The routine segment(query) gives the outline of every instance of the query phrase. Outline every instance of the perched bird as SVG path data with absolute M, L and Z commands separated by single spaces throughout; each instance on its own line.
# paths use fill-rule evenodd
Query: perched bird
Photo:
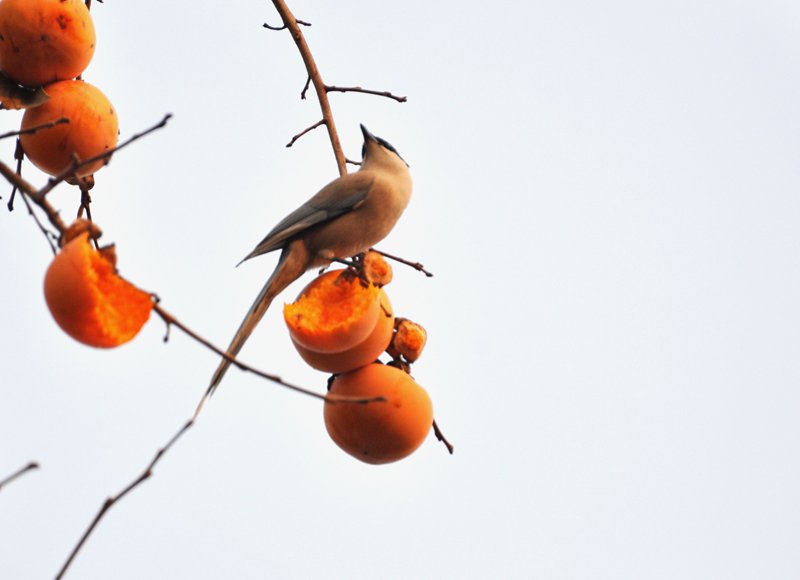
M 227 354 L 233 357 L 237 355 L 276 296 L 309 269 L 330 265 L 332 258 L 345 259 L 364 252 L 387 236 L 408 204 L 412 190 L 412 183 L 407 163 L 387 141 L 373 135 L 361 124 L 364 141 L 362 149 L 362 162 L 359 170 L 333 180 L 305 203 L 278 223 L 267 235 L 242 261 L 279 249 L 281 253 L 277 266 L 250 308 L 227 349 Z M 216 389 L 231 363 L 224 358 L 213 375 L 208 389 L 209 395 Z

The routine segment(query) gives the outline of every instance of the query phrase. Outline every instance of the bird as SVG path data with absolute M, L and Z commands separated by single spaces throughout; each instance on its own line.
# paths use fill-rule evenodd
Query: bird
M 372 134 L 362 123 L 360 127 L 363 136 L 362 161 L 358 171 L 344 175 L 332 181 L 276 225 L 239 264 L 252 258 L 277 250 L 281 251 L 277 265 L 246 314 L 227 349 L 227 356 L 235 357 L 260 321 L 276 296 L 310 269 L 329 266 L 332 261 L 343 260 L 367 251 L 390 233 L 408 204 L 412 193 L 412 182 L 408 165 L 393 146 L 383 139 Z M 231 364 L 227 358 L 223 358 L 212 377 L 207 392 L 208 397 L 216 390 Z

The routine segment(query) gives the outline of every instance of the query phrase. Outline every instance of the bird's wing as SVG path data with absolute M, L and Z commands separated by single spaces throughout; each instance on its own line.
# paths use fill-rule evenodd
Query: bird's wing
M 283 247 L 287 241 L 306 229 L 334 219 L 358 207 L 367 197 L 374 181 L 374 176 L 366 172 L 356 172 L 341 177 L 331 182 L 310 199 L 279 222 L 242 262 L 251 258 Z

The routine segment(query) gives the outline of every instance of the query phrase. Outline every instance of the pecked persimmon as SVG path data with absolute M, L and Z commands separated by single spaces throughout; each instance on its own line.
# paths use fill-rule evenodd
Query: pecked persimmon
M 0 5 L 0 70 L 17 83 L 29 87 L 36 87 L 56 81 L 75 78 L 83 72 L 91 60 L 94 53 L 96 37 L 91 15 L 83 0 L 1 0 Z
M 88 232 L 83 232 L 66 244 L 52 261 L 45 276 L 44 289 L 46 303 L 57 324 L 70 336 L 81 343 L 96 347 L 107 348 L 118 346 L 134 338 L 149 318 L 153 305 L 151 296 L 118 276 L 113 262 L 106 253 L 96 250 L 90 241 Z
M 433 420 L 432 404 L 427 392 L 406 373 L 391 366 L 375 363 L 335 377 L 330 386 L 330 392 L 339 395 L 368 397 L 383 396 L 387 401 L 365 404 L 337 403 L 326 402 L 324 406 L 324 420 L 328 433 L 338 446 L 353 457 L 370 464 L 382 464 L 397 461 L 413 453 L 424 441 L 431 428 Z
M 88 83 L 76 80 L 66 80 L 47 85 L 44 89 L 50 98 L 43 104 L 26 110 L 22 120 L 22 130 L 68 118 L 70 123 L 61 124 L 31 133 L 21 135 L 20 139 L 24 152 L 39 169 L 51 175 L 56 175 L 68 168 L 73 161 L 73 156 L 83 160 L 99 155 L 116 146 L 118 137 L 118 120 L 114 108 L 108 99 L 99 89 Z M 98 160 L 75 171 L 78 177 L 88 176 L 100 169 L 108 161 Z
M 365 284 L 354 274 L 347 270 L 334 270 L 321 275 L 306 287 L 295 302 L 284 306 L 284 317 L 294 345 L 303 359 L 314 368 L 331 373 L 345 372 L 372 363 L 386 349 L 392 337 L 394 322 L 392 308 L 387 295 L 383 290 L 371 284 Z

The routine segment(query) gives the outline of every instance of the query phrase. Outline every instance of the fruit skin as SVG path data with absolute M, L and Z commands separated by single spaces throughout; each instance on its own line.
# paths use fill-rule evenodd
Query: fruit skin
M 374 318 L 374 326 L 359 343 L 348 346 L 336 352 L 319 352 L 305 347 L 291 336 L 293 345 L 305 362 L 317 370 L 330 373 L 341 373 L 353 370 L 373 362 L 385 351 L 392 338 L 395 319 L 393 313 L 391 304 L 387 295 L 384 291 L 380 290 L 375 298 L 379 307 L 378 316 Z M 363 329 L 359 335 L 363 336 Z
M 388 401 L 365 404 L 337 403 L 326 402 L 324 406 L 324 421 L 329 434 L 335 443 L 346 452 L 361 461 L 371 464 L 382 464 L 396 461 L 408 456 L 422 444 L 431 428 L 433 420 L 433 410 L 431 401 L 426 391 L 407 374 L 397 368 L 376 363 L 335 377 L 330 386 L 330 392 L 337 395 L 360 396 L 384 396 Z
M 91 245 L 86 231 L 64 246 L 51 263 L 45 276 L 44 289 L 46 303 L 57 324 L 70 336 L 81 343 L 100 348 L 116 347 L 134 338 L 149 318 L 153 305 L 150 295 L 140 290 L 118 276 L 112 263 Z
M 83 72 L 91 60 L 95 49 L 96 35 L 90 13 L 83 0 L 1 0 L 0 5 L 0 69 L 10 78 L 23 86 L 36 87 L 56 81 L 75 78 Z
M 365 286 L 352 272 L 340 269 L 327 272 L 317 277 L 303 289 L 295 303 L 284 306 L 284 318 L 293 340 L 304 348 L 321 353 L 336 353 L 358 345 L 372 331 L 380 317 L 385 315 L 377 298 L 382 290 L 372 285 Z
M 22 120 L 22 130 L 52 122 L 64 117 L 68 118 L 69 122 L 28 134 L 21 135 L 20 139 L 24 152 L 38 168 L 51 175 L 57 175 L 71 165 L 73 153 L 80 159 L 88 159 L 115 147 L 118 139 L 118 120 L 113 106 L 101 91 L 89 83 L 75 80 L 65 80 L 46 86 L 45 90 L 50 97 L 44 104 L 26 110 Z M 107 161 L 100 160 L 79 169 L 75 175 L 82 177 L 92 174 L 104 166 Z

